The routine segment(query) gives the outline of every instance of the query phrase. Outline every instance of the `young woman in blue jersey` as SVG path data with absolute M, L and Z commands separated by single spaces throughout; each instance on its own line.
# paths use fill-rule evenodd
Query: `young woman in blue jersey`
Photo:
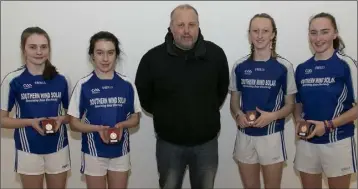
M 25 65 L 22 67 L 6 75 L 1 85 L 1 124 L 2 128 L 15 129 L 14 136 L 16 151 L 15 156 L 15 171 L 20 174 L 23 188 L 43 188 L 44 174 L 46 179 L 46 184 L 48 188 L 66 188 L 67 173 L 70 168 L 70 157 L 68 143 L 67 130 L 65 124 L 68 124 L 68 117 L 65 113 L 69 102 L 69 88 L 68 80 L 64 75 L 59 73 L 53 65 L 49 62 L 51 48 L 49 35 L 42 29 L 38 27 L 29 27 L 22 32 L 21 39 L 21 48 Z M 45 135 L 40 122 L 48 118 L 56 119 L 55 132 L 53 135 Z M 9 114 L 15 105 L 15 109 L 16 118 L 9 117 Z
M 132 83 L 129 78 L 115 71 L 116 62 L 120 55 L 119 40 L 111 33 L 102 31 L 92 36 L 90 40 L 89 53 L 90 57 L 94 64 L 94 71 L 89 74 L 78 81 L 71 97 L 68 114 L 71 116 L 70 123 L 72 129 L 82 132 L 82 158 L 81 173 L 86 174 L 87 188 L 106 188 L 108 180 L 108 188 L 127 188 L 128 172 L 130 170 L 129 141 L 129 128 L 138 126 L 139 122 L 141 108 L 135 86 Z M 122 137 L 119 143 L 115 144 L 108 144 L 108 139 L 106 136 L 107 128 L 119 128 L 122 132 Z
M 234 152 L 234 158 L 238 163 L 240 174 L 244 188 L 260 188 L 260 170 L 262 167 L 265 188 L 280 188 L 283 166 L 287 158 L 284 137 L 284 131 L 285 117 L 289 115 L 293 110 L 294 106 L 294 94 L 297 92 L 294 77 L 294 71 L 291 63 L 277 54 L 275 50 L 276 45 L 277 31 L 275 23 L 272 17 L 267 14 L 263 13 L 255 15 L 250 21 L 249 28 L 249 37 L 251 44 L 251 54 L 240 59 L 233 66 L 229 88 L 231 92 L 230 107 L 231 113 L 238 127 Z M 247 116 L 249 111 L 256 111 L 259 117 L 252 123 L 248 122 Z
M 306 120 L 316 126 L 313 132 L 307 137 L 297 141 L 297 145 L 294 166 L 300 173 L 303 188 L 322 188 L 322 173 L 324 173 L 328 179 L 329 188 L 349 188 L 351 174 L 356 172 L 357 168 L 356 150 L 354 136 L 354 120 L 358 118 L 357 93 L 357 62 L 342 52 L 344 45 L 339 36 L 335 18 L 331 14 L 325 13 L 319 13 L 312 18 L 309 23 L 309 38 L 311 47 L 314 51 L 314 55 L 309 59 L 297 67 L 295 75 L 298 91 L 296 99 L 297 102 L 294 115 L 296 124 L 296 128 L 301 121 Z

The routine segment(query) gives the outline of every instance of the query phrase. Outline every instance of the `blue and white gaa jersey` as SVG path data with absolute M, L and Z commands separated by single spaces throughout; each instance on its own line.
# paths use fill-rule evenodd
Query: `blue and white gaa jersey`
M 236 91 L 241 93 L 240 108 L 245 113 L 248 111 L 254 111 L 257 107 L 263 111 L 272 112 L 280 110 L 284 106 L 285 102 L 284 97 L 286 95 L 295 94 L 297 91 L 294 76 L 294 72 L 292 64 L 285 59 L 279 56 L 276 59 L 272 58 L 267 61 L 255 61 L 251 59 L 249 55 L 240 59 L 235 63 L 231 72 L 231 76 L 229 88 L 230 91 Z M 239 128 L 240 131 L 252 136 L 260 136 L 272 134 L 284 130 L 285 118 L 274 121 L 268 125 L 262 128 L 248 127 L 243 129 Z
M 99 78 L 94 71 L 92 73 L 79 80 L 74 89 L 71 97 L 68 114 L 79 119 L 83 119 L 86 123 L 94 125 L 101 125 L 113 127 L 118 123 L 127 120 L 131 114 L 141 112 L 140 104 L 136 88 L 128 78 L 116 72 L 115 73 L 113 79 L 104 80 Z M 102 141 L 98 132 L 82 133 L 82 152 L 93 156 L 109 158 L 119 157 L 125 155 L 130 152 L 129 143 L 129 130 L 125 128 L 120 142 L 119 144 L 107 144 Z
M 302 103 L 303 108 L 302 115 L 305 120 L 315 120 L 320 121 L 327 120 L 331 120 L 339 116 L 353 107 L 353 103 L 357 101 L 357 62 L 349 57 L 336 51 L 331 58 L 324 60 L 315 60 L 314 57 L 311 58 L 297 67 L 295 75 L 298 91 L 296 98 L 297 103 Z M 354 135 L 354 123 L 352 122 L 339 127 L 330 133 L 326 133 L 320 137 L 315 137 L 309 140 L 309 142 L 316 143 L 331 143 Z
M 1 84 L 1 109 L 10 113 L 15 105 L 15 114 L 16 118 L 31 119 L 45 117 L 55 117 L 63 114 L 63 109 L 68 109 L 69 99 L 69 90 L 70 92 L 69 80 L 64 75 L 60 73 L 51 80 L 44 80 L 42 75 L 32 75 L 28 70 L 26 66 L 24 66 L 6 75 Z M 64 123 L 54 135 L 42 136 L 31 126 L 15 129 L 14 136 L 16 149 L 21 150 L 25 152 L 37 154 L 47 154 L 55 152 L 67 146 L 68 142 L 67 129 Z

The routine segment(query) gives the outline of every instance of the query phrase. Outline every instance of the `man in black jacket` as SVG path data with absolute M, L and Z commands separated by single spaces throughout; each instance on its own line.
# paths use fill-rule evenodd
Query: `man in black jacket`
M 156 153 L 159 176 L 159 184 L 161 188 L 181 188 L 186 166 L 189 166 L 191 188 L 213 188 L 218 165 L 218 144 L 217 137 L 220 130 L 220 108 L 225 100 L 228 91 L 229 79 L 229 70 L 226 55 L 222 49 L 212 42 L 204 40 L 199 27 L 198 12 L 191 6 L 186 4 L 176 7 L 172 12 L 170 26 L 165 37 L 165 42 L 149 50 L 142 58 L 138 67 L 135 82 L 143 109 L 153 115 L 154 126 L 157 136 Z

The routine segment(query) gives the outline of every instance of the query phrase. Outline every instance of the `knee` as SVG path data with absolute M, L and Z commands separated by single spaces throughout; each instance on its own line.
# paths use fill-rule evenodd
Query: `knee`
M 166 188 L 164 189 L 171 188 L 181 188 L 183 178 L 182 177 L 177 171 L 173 170 L 169 170 L 168 172 L 164 173 L 160 173 L 159 178 L 159 184 L 161 189 Z
M 215 168 L 213 169 L 207 170 L 200 172 L 195 172 L 197 173 L 190 172 L 191 176 L 190 177 L 192 188 L 205 189 L 210 189 L 214 188 L 214 185 L 216 173 L 216 169 Z M 192 174 L 196 174 L 197 175 L 192 175 Z

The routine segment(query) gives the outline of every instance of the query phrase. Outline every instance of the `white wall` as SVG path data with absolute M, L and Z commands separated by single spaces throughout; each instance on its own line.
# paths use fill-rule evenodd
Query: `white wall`
M 174 7 L 183 2 L 8 2 L 1 2 L 1 79 L 8 73 L 21 65 L 19 44 L 22 30 L 27 27 L 36 25 L 45 29 L 51 37 L 53 50 L 52 61 L 59 69 L 67 73 L 73 83 L 93 69 L 88 62 L 87 53 L 90 36 L 101 30 L 109 30 L 119 37 L 125 54 L 118 69 L 134 80 L 137 66 L 142 55 L 153 46 L 163 42 L 169 22 L 169 14 Z M 198 9 L 201 28 L 205 39 L 213 41 L 222 47 L 225 51 L 229 61 L 230 70 L 235 60 L 245 55 L 249 52 L 247 33 L 249 19 L 256 13 L 265 12 L 271 14 L 276 21 L 278 29 L 278 38 L 277 51 L 292 62 L 296 66 L 311 56 L 308 46 L 307 35 L 308 20 L 311 15 L 323 11 L 331 12 L 336 18 L 340 32 L 346 44 L 346 53 L 357 59 L 357 2 L 190 2 Z M 158 180 L 155 157 L 155 142 L 152 121 L 149 117 L 144 116 L 141 121 L 140 129 L 131 135 L 132 163 L 133 168 L 128 187 L 135 188 L 158 188 Z M 234 123 L 229 113 L 228 97 L 222 110 L 222 130 L 219 139 L 219 165 L 215 187 L 220 188 L 238 188 L 242 187 L 237 167 L 232 158 L 232 153 L 236 130 Z M 12 137 L 12 131 L 2 129 L 1 148 L 1 188 L 8 188 L 21 187 L 19 179 L 13 171 L 14 164 L 14 143 Z M 295 148 L 292 120 L 286 126 L 286 141 L 288 157 L 287 165 L 284 170 L 282 184 L 283 188 L 297 188 L 301 187 L 299 180 L 292 167 Z M 80 135 L 71 133 L 70 142 L 71 146 L 72 172 L 68 182 L 68 188 L 82 188 L 86 186 L 79 172 L 80 166 Z M 187 173 L 183 187 L 190 187 Z M 350 187 L 354 187 L 358 184 L 354 178 Z

